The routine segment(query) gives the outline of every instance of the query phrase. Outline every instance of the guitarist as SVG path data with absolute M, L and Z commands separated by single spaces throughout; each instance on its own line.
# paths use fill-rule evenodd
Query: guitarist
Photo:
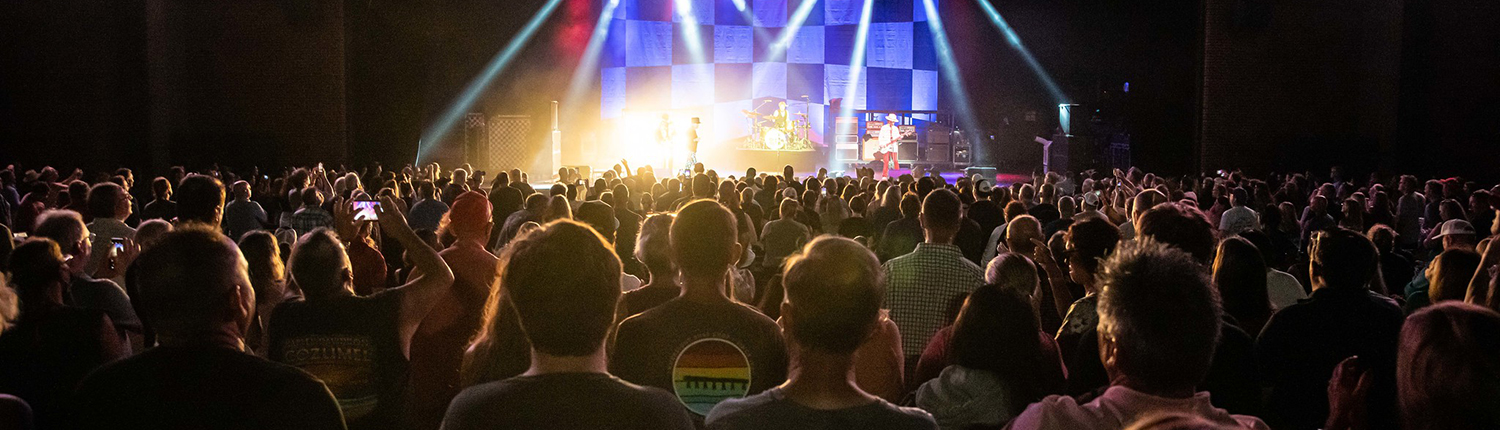
M 881 129 L 878 134 L 876 144 L 879 149 L 876 152 L 877 159 L 881 159 L 884 169 L 882 174 L 889 179 L 891 169 L 896 169 L 900 167 L 897 161 L 898 150 L 900 141 L 903 136 L 898 130 L 898 117 L 894 114 L 887 114 L 886 119 L 886 123 Z

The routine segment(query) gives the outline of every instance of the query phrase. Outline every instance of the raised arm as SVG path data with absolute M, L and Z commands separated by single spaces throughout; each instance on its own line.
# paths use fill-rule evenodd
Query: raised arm
M 400 243 L 416 267 L 407 283 L 390 291 L 395 294 L 399 294 L 400 306 L 400 314 L 398 319 L 401 348 L 404 354 L 409 355 L 410 341 L 419 324 L 442 296 L 452 287 L 454 275 L 444 260 L 426 243 L 419 238 L 408 225 L 403 214 L 391 197 L 381 197 L 381 204 L 377 210 L 379 222 L 385 233 Z
M 1062 271 L 1054 258 L 1050 249 L 1044 242 L 1033 238 L 1031 240 L 1035 246 L 1032 257 L 1037 263 L 1041 265 L 1049 279 L 1054 304 L 1058 317 L 1066 317 L 1074 300 L 1068 286 L 1069 279 L 1066 273 Z

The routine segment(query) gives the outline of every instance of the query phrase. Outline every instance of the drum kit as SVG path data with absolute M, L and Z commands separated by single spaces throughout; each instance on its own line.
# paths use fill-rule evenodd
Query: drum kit
M 740 111 L 750 123 L 750 133 L 744 146 L 745 149 L 751 149 L 781 151 L 813 151 L 813 145 L 809 138 L 810 124 L 806 113 L 788 114 L 783 104 L 781 108 L 770 114 L 763 114 L 750 110 Z

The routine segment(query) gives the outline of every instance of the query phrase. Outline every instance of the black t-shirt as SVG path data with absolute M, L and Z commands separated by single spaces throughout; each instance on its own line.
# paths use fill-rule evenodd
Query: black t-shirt
M 400 349 L 398 326 L 401 288 L 363 297 L 350 295 L 310 301 L 299 300 L 281 303 L 272 313 L 268 328 L 269 339 L 268 359 L 303 369 L 323 380 L 336 397 L 351 428 L 391 428 L 400 410 L 401 391 L 409 362 Z
M 70 307 L 61 307 L 29 314 L 15 326 L 8 329 L 0 337 L 0 393 L 12 394 L 26 401 L 34 412 L 37 423 L 43 428 L 48 427 L 62 407 L 60 403 L 87 374 L 123 353 L 115 335 L 108 333 L 105 313 L 99 310 Z
M 704 303 L 679 297 L 619 323 L 610 364 L 612 373 L 636 384 L 660 388 L 672 393 L 698 420 L 722 400 L 756 394 L 782 383 L 786 379 L 788 361 L 786 349 L 778 324 L 752 307 L 728 301 Z
M 840 224 L 838 230 L 838 234 L 843 237 L 852 238 L 862 236 L 872 241 L 875 235 L 874 231 L 874 227 L 869 220 L 863 217 L 851 217 L 843 220 Z
M 621 297 L 626 311 L 625 316 L 632 316 L 646 311 L 662 304 L 679 296 L 681 292 L 680 288 L 668 280 L 627 292 Z
M 625 382 L 608 374 L 590 373 L 556 373 L 531 376 L 522 376 L 473 386 L 460 393 L 449 407 L 442 427 L 446 430 L 485 429 L 692 429 L 694 424 L 673 395 L 658 389 L 642 387 Z
M 77 391 L 70 412 L 77 429 L 345 429 L 338 406 L 328 389 L 317 379 L 306 372 L 225 347 L 206 346 L 160 347 L 104 367 L 84 380 Z

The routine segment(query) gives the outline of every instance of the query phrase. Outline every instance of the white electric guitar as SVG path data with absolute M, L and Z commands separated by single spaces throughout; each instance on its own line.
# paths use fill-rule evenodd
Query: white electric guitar
M 877 154 L 895 151 L 897 146 L 904 137 L 915 135 L 915 130 L 908 130 L 895 135 L 890 141 L 884 142 L 879 141 L 878 138 L 872 138 L 863 143 L 868 147 L 873 147 L 877 149 L 873 152 Z

